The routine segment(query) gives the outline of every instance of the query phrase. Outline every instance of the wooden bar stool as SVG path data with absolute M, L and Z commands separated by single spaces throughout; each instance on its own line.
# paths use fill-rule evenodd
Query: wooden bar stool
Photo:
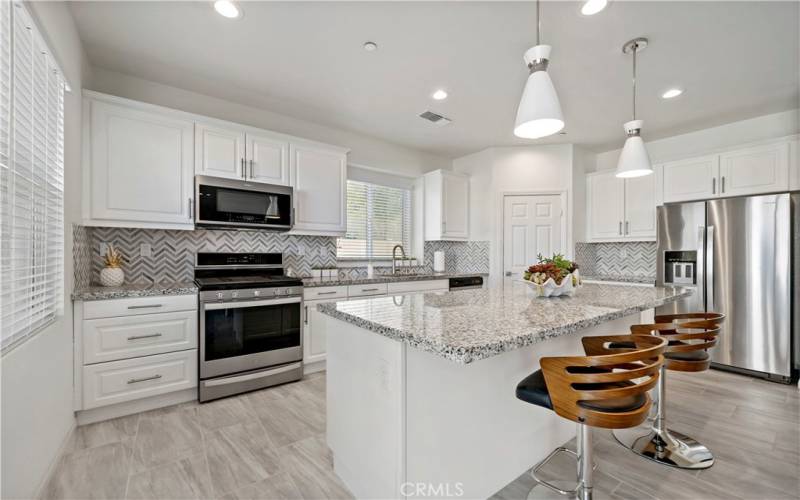
M 724 318 L 723 314 L 710 312 L 706 313 L 691 313 L 655 316 L 655 324 L 633 325 L 630 332 L 635 335 L 649 334 L 667 339 L 668 344 L 664 355 L 665 359 L 656 388 L 655 414 L 651 424 L 646 428 L 619 429 L 612 433 L 621 444 L 642 456 L 662 464 L 685 469 L 703 469 L 713 466 L 714 458 L 709 449 L 692 438 L 666 427 L 666 371 L 671 370 L 687 372 L 697 372 L 707 370 L 710 365 L 710 357 L 707 351 L 716 344 L 716 338 L 720 330 L 720 325 Z M 617 347 L 630 344 L 626 343 L 616 344 Z
M 540 360 L 541 368 L 521 381 L 516 388 L 516 396 L 523 401 L 555 411 L 559 416 L 577 422 L 577 453 L 560 446 L 530 471 L 536 483 L 528 498 L 539 496 L 539 485 L 561 494 L 587 500 L 592 498 L 593 451 L 591 437 L 591 427 L 615 429 L 637 426 L 644 421 L 651 406 L 651 401 L 647 393 L 656 384 L 664 359 L 663 354 L 668 341 L 652 335 L 617 335 L 613 336 L 583 337 L 582 342 L 586 356 L 560 357 L 547 357 Z M 536 473 L 555 456 L 563 452 L 575 455 L 578 464 L 577 485 L 574 490 L 563 490 L 537 477 Z M 624 341 L 625 347 L 613 348 L 609 346 Z

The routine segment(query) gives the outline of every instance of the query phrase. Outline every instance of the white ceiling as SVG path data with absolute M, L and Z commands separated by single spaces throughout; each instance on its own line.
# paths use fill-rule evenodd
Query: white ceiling
M 521 55 L 535 43 L 535 8 L 533 2 L 244 2 L 244 18 L 230 21 L 215 13 L 209 2 L 76 2 L 71 7 L 92 65 L 309 120 L 350 130 L 452 158 L 490 146 L 570 141 L 600 151 L 619 147 L 623 140 L 622 124 L 631 118 L 630 57 L 621 54 L 622 43 L 636 36 L 648 36 L 651 45 L 640 55 L 638 117 L 645 120 L 644 139 L 653 139 L 782 110 L 798 107 L 800 80 L 800 2 L 614 2 L 596 17 L 581 16 L 578 2 L 547 2 L 542 4 L 543 42 L 553 45 L 550 69 L 565 113 L 567 134 L 537 141 L 516 139 L 512 132 L 516 109 L 527 74 Z M 453 119 L 447 127 L 432 126 L 416 115 L 428 109 Z M 659 95 L 672 85 L 687 89 L 682 97 L 663 101 Z M 446 101 L 433 101 L 429 95 L 439 87 L 451 93 Z M 380 45 L 376 52 L 365 52 L 361 45 L 370 39 Z

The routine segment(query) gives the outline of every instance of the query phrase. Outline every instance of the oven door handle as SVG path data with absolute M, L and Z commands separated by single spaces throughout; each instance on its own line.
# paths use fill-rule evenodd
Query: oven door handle
M 211 380 L 203 381 L 202 382 L 206 387 L 210 387 L 233 384 L 261 378 L 265 378 L 299 368 L 303 365 L 299 362 L 269 370 L 239 376 L 225 377 Z
M 224 302 L 204 303 L 204 310 L 237 309 L 241 308 L 256 307 L 287 304 L 298 303 L 302 303 L 302 297 L 289 297 L 285 298 L 264 300 L 234 302 Z

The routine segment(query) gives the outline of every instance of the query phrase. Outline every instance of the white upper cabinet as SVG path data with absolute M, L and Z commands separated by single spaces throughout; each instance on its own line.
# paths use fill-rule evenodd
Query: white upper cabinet
M 789 158 L 790 146 L 788 142 L 781 143 L 743 149 L 720 155 L 720 195 L 725 196 L 735 196 L 789 190 Z
M 245 173 L 244 167 L 245 155 L 245 133 L 241 130 L 203 123 L 197 123 L 195 129 L 195 174 L 235 179 L 244 179 Z
M 301 234 L 340 236 L 346 232 L 346 193 L 347 151 L 343 149 L 316 143 L 299 142 L 290 144 L 290 184 L 294 188 L 295 218 L 292 233 Z
M 248 133 L 246 135 L 246 155 L 247 163 L 245 163 L 247 179 L 256 182 L 283 185 L 289 185 L 289 142 L 263 133 Z
M 588 237 L 590 241 L 654 240 L 656 236 L 656 201 L 655 197 L 656 185 L 656 175 L 651 175 L 628 179 L 617 178 L 614 171 L 592 174 L 587 177 L 587 205 Z
M 623 231 L 628 238 L 639 239 L 655 239 L 657 230 L 656 225 L 656 175 L 649 175 L 640 177 L 625 179 L 625 222 Z
M 710 198 L 716 196 L 720 188 L 718 184 L 719 168 L 719 155 L 713 155 L 665 163 L 663 167 L 663 184 L 664 194 L 663 199 L 665 203 Z
M 84 187 L 83 216 L 84 224 L 91 225 L 188 229 L 193 229 L 193 121 L 186 119 L 179 113 L 156 107 L 87 92 L 84 101 L 84 168 L 83 183 Z
M 469 236 L 469 178 L 463 174 L 442 170 L 438 170 L 424 174 L 424 195 L 425 240 L 467 240 Z
M 791 157 L 796 138 L 784 138 L 752 146 L 712 155 L 670 162 L 663 165 L 663 199 L 665 203 L 733 196 L 738 196 L 779 192 L 789 190 L 793 174 L 792 170 L 797 168 L 796 158 Z
M 622 239 L 625 213 L 624 194 L 625 181 L 616 177 L 614 171 L 595 174 L 587 176 L 587 207 L 588 235 L 590 240 Z

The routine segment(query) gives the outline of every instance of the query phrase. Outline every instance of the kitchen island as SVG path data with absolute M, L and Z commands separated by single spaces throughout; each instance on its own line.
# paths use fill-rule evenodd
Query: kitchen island
M 574 424 L 546 410 L 515 399 L 515 384 L 539 367 L 539 357 L 582 354 L 581 336 L 626 333 L 629 325 L 650 320 L 654 308 L 690 294 L 688 289 L 594 284 L 586 284 L 572 297 L 540 299 L 522 282 L 505 281 L 502 285 L 486 289 L 394 296 L 318 305 L 327 325 L 327 440 L 333 454 L 335 471 L 358 498 L 446 497 L 487 498 L 574 436 Z

